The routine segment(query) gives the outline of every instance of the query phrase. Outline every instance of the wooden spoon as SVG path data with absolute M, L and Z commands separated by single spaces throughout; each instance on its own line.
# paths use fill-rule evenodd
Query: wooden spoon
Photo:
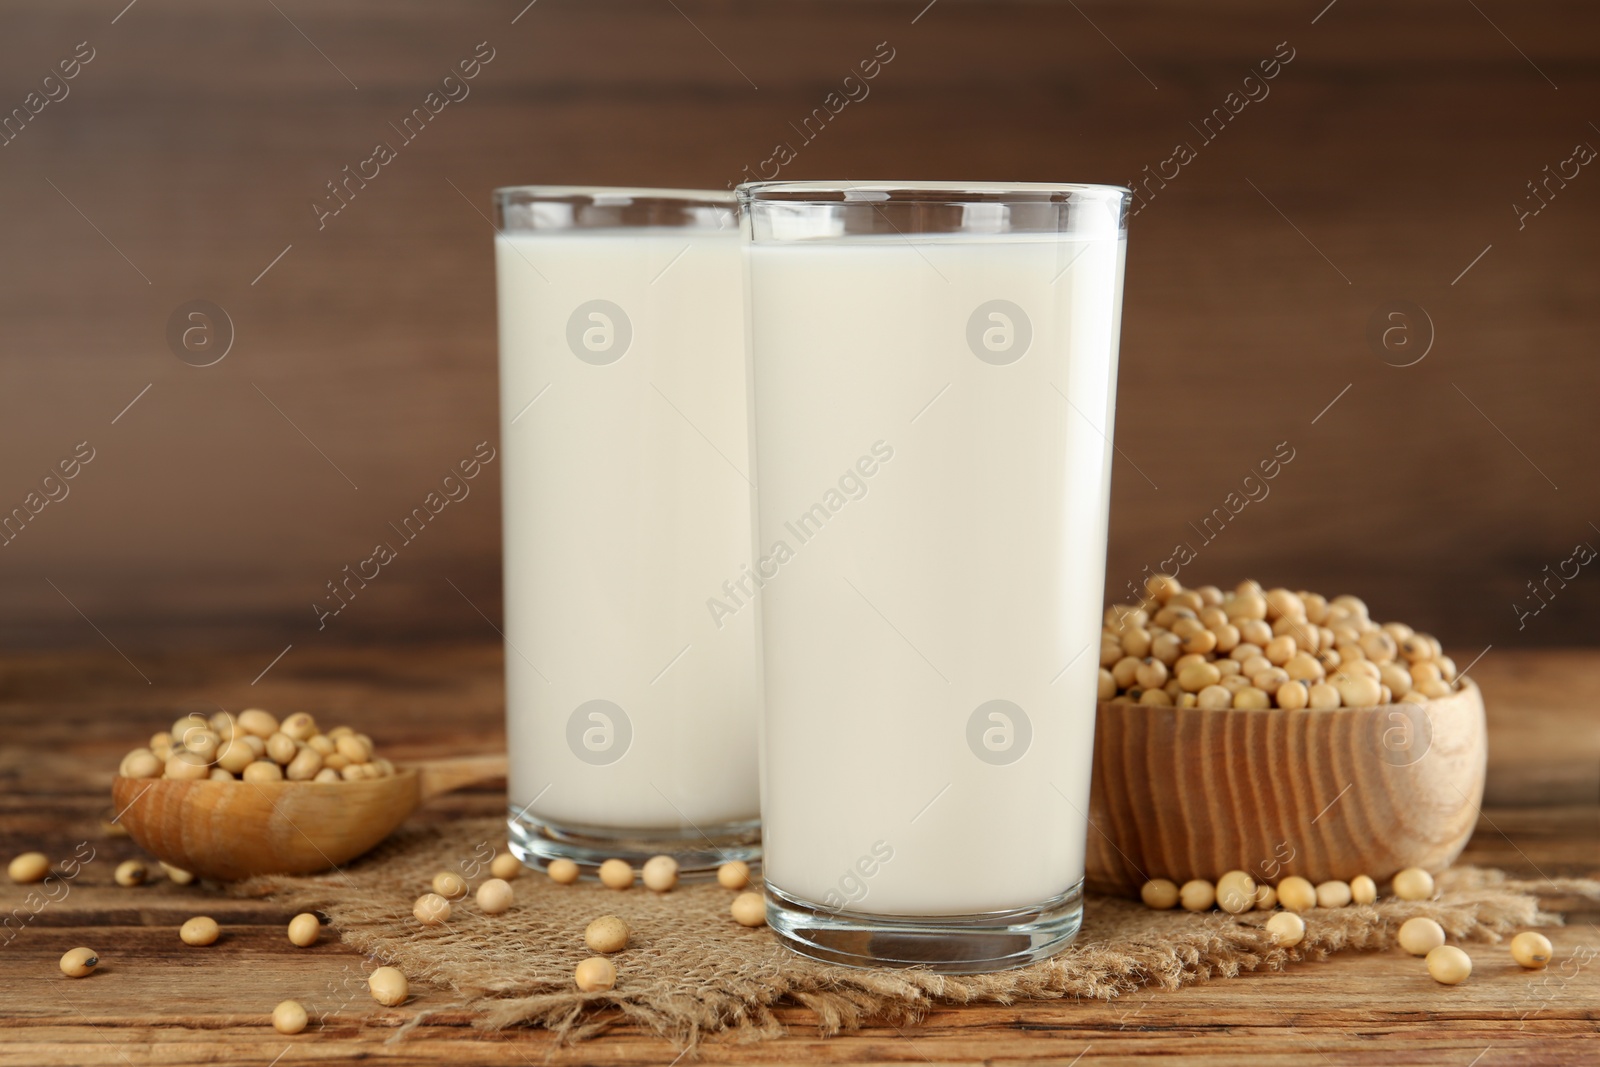
M 138 844 L 159 859 L 200 876 L 229 881 L 267 873 L 302 874 L 329 870 L 367 851 L 380 842 L 422 802 L 438 795 L 506 775 L 507 757 L 498 755 L 430 761 L 398 769 L 393 776 L 334 783 L 144 779 L 116 776 L 112 789 L 119 821 Z

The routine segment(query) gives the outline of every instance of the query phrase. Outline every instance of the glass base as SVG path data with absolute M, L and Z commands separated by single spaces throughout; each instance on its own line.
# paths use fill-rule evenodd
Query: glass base
M 1082 880 L 1065 893 L 1036 906 L 997 912 L 950 916 L 877 916 L 838 911 L 791 896 L 769 885 L 766 889 L 768 922 L 789 949 L 819 961 L 857 967 L 925 967 L 944 974 L 981 973 L 1022 967 L 1059 953 L 1075 939 L 1083 918 Z
M 637 868 L 652 856 L 669 855 L 678 861 L 680 878 L 690 879 L 712 875 L 721 864 L 741 860 L 757 868 L 761 854 L 759 819 L 675 830 L 668 828 L 624 829 L 553 823 L 509 807 L 508 840 L 509 850 L 527 865 L 541 870 L 553 859 L 568 859 L 578 864 L 583 875 L 593 876 L 597 867 L 607 859 L 621 858 Z

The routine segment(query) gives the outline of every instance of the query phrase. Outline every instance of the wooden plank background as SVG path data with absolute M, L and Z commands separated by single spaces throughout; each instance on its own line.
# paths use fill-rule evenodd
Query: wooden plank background
M 1134 180 L 1187 140 L 1198 153 L 1131 223 L 1109 585 L 1115 590 L 1162 560 L 1280 440 L 1297 458 L 1191 565 L 1196 580 L 1245 577 L 1366 596 L 1380 614 L 1427 626 L 1469 659 L 1480 647 L 1591 642 L 1600 581 L 1584 572 L 1521 624 L 1513 604 L 1586 539 L 1599 545 L 1592 342 L 1600 323 L 1600 176 L 1585 167 L 1520 224 L 1514 205 L 1582 142 L 1599 146 L 1600 10 L 1578 2 L 1111 3 L 536 1 L 203 4 L 196 0 L 21 0 L 0 11 L 0 116 L 9 114 L 85 41 L 94 57 L 0 149 L 0 510 L 10 510 L 83 440 L 96 457 L 0 556 L 0 639 L 106 648 L 95 627 L 133 657 L 178 642 L 277 648 L 398 637 L 481 635 L 498 612 L 498 489 L 492 472 L 321 634 L 309 604 L 478 442 L 497 438 L 489 190 L 520 182 L 723 186 L 763 159 L 881 41 L 895 50 L 865 99 L 846 108 L 782 173 L 794 177 Z M 470 88 L 321 230 L 311 203 L 483 41 L 494 53 Z M 196 297 L 223 305 L 237 334 L 223 362 L 198 369 L 173 358 L 164 335 L 169 314 Z M 1389 367 L 1367 340 L 1369 319 L 1401 298 L 1426 308 L 1437 337 L 1422 363 Z M 1282 41 L 1295 57 L 1212 143 L 1193 130 Z

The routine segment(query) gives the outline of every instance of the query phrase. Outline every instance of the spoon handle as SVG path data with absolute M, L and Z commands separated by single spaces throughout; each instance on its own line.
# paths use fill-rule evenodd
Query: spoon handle
M 464 756 L 415 764 L 419 777 L 420 799 L 424 800 L 474 784 L 505 777 L 508 769 L 507 756 L 501 755 Z

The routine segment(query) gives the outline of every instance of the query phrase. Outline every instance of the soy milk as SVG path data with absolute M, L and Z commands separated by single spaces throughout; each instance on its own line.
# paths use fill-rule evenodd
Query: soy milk
M 683 831 L 753 820 L 758 815 L 755 614 L 752 609 L 713 621 L 706 599 L 750 560 L 751 520 L 740 239 L 736 228 L 718 232 L 663 227 L 507 234 L 497 238 L 505 552 L 505 623 L 511 806 L 538 822 L 570 827 Z
M 1036 905 L 1071 891 L 1082 879 L 1096 698 L 1124 238 L 1114 231 L 1083 239 L 1059 234 L 858 236 L 758 243 L 750 247 L 759 554 L 775 563 L 760 595 L 765 697 L 763 825 L 767 885 L 824 910 L 911 916 L 963 915 Z

